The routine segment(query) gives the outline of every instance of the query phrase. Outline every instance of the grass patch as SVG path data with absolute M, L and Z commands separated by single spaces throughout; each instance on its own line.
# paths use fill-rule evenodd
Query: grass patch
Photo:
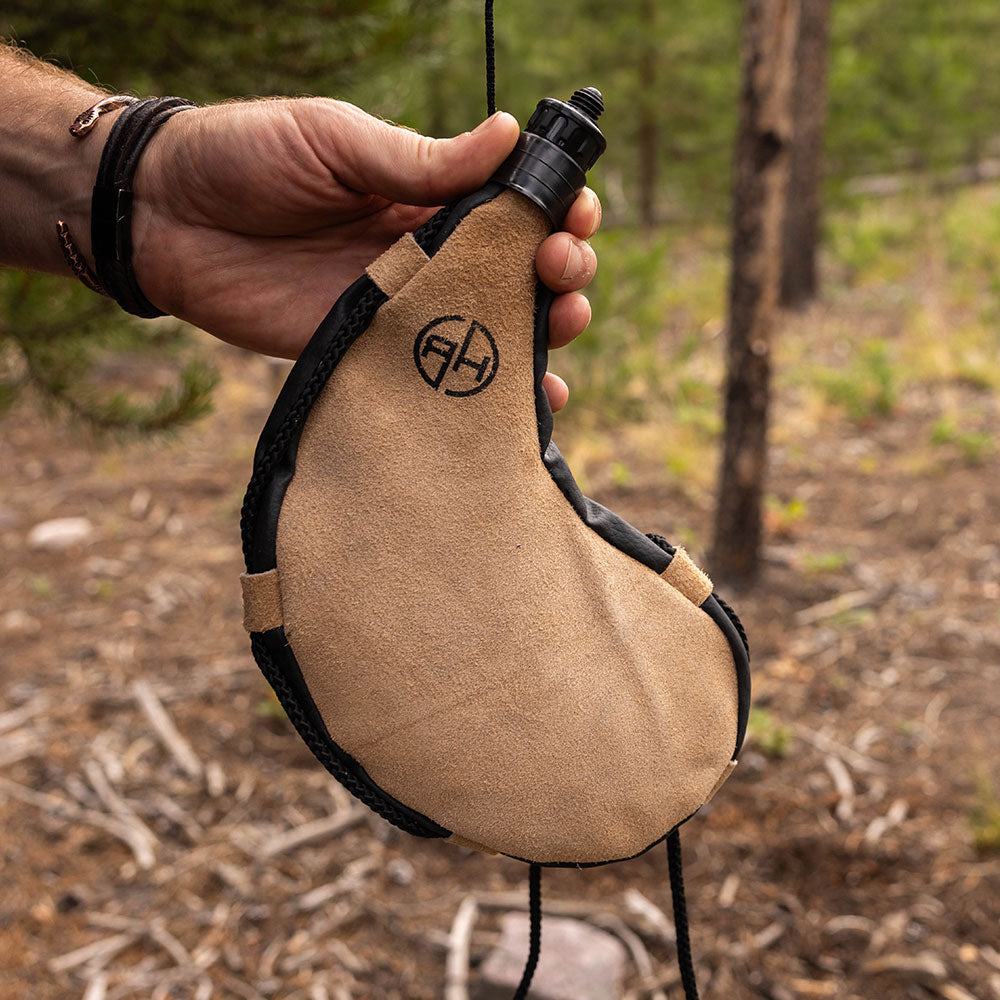
M 761 753 L 773 759 L 780 759 L 786 757 L 790 747 L 792 736 L 790 728 L 778 723 L 767 709 L 754 706 L 750 709 L 747 732 L 750 738 Z
M 978 850 L 986 852 L 1000 852 L 1000 797 L 994 784 L 983 769 L 978 775 L 976 796 L 969 813 L 969 823 L 974 844 Z
M 961 429 L 952 417 L 943 417 L 932 425 L 930 437 L 931 443 L 936 446 L 955 447 L 965 463 L 974 466 L 982 465 L 986 457 L 994 451 L 994 442 L 992 436 L 986 432 Z

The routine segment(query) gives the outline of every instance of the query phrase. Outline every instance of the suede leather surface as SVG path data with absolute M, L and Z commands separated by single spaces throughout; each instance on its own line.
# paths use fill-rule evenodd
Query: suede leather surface
M 660 576 L 697 606 L 702 605 L 714 589 L 710 578 L 691 559 L 686 550 L 678 546 L 670 563 Z
M 714 621 L 654 571 L 609 544 L 583 522 L 553 480 L 540 457 L 533 385 L 534 253 L 549 229 L 538 209 L 510 191 L 474 210 L 436 253 L 386 302 L 331 375 L 307 418 L 278 522 L 276 553 L 286 636 L 329 733 L 386 792 L 477 846 L 539 862 L 599 862 L 639 853 L 705 802 L 729 762 L 737 723 L 737 680 L 729 642 Z M 415 362 L 423 331 L 442 316 L 476 322 L 489 331 L 497 348 L 493 378 L 477 393 L 452 397 L 420 375 Z
M 263 573 L 255 574 L 244 573 L 240 576 L 244 610 L 244 629 L 249 632 L 266 632 L 283 624 L 283 612 L 277 568 Z
M 428 260 L 428 256 L 418 245 L 412 234 L 407 233 L 367 267 L 366 272 L 375 284 L 388 296 L 394 295 Z

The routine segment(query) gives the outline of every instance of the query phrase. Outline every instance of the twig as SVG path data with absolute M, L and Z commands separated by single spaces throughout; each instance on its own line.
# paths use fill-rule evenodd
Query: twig
M 674 925 L 659 908 L 635 888 L 628 888 L 624 894 L 624 901 L 627 912 L 640 919 L 650 927 L 661 940 L 671 946 L 676 945 L 676 934 Z
M 159 838 L 140 818 L 128 804 L 112 787 L 104 771 L 95 758 L 84 763 L 84 771 L 91 785 L 98 797 L 111 813 L 133 828 L 138 836 L 146 837 L 150 844 L 151 849 L 159 844 Z
M 48 962 L 48 968 L 54 973 L 64 972 L 89 963 L 99 968 L 117 954 L 135 942 L 137 934 L 126 932 L 102 939 L 53 959 Z
M 152 868 L 156 859 L 146 837 L 138 835 L 133 827 L 126 825 L 117 819 L 78 805 L 59 796 L 30 789 L 0 776 L 0 790 L 11 797 L 35 806 L 40 809 L 95 826 L 123 841 L 131 849 L 137 864 L 144 869 Z
M 868 591 L 854 591 L 842 594 L 799 611 L 795 615 L 795 623 L 800 626 L 812 624 L 845 611 L 856 609 L 872 602 L 876 595 Z
M 137 679 L 132 686 L 132 691 L 136 699 L 162 743 L 181 768 L 190 778 L 197 779 L 202 778 L 203 770 L 201 761 L 195 754 L 190 745 L 178 730 L 158 697 L 147 681 Z
M 90 980 L 82 1000 L 105 1000 L 108 980 L 107 973 L 103 971 L 98 971 Z
M 794 729 L 795 734 L 799 737 L 825 753 L 833 754 L 848 763 L 856 770 L 865 773 L 885 773 L 887 767 L 882 763 L 864 755 L 834 740 L 821 731 L 813 731 L 804 726 L 796 725 Z
M 233 975 L 224 973 L 221 977 L 223 982 L 229 989 L 243 997 L 247 1000 L 267 1000 L 264 996 L 251 986 Z
M 644 984 L 650 984 L 643 987 L 650 1000 L 668 1000 L 665 994 L 658 985 L 653 983 L 654 971 L 651 959 L 641 939 L 620 918 L 613 916 L 598 916 L 594 920 L 595 925 L 617 936 L 625 945 L 630 953 L 637 971 Z
M 594 904 L 575 900 L 569 901 L 547 900 L 544 907 L 545 913 L 554 916 L 562 916 L 588 920 L 599 914 L 612 915 L 607 904 L 603 903 Z M 478 906 L 485 910 L 512 910 L 525 911 L 529 909 L 527 893 L 514 892 L 480 893 L 476 898 Z
M 48 700 L 43 696 L 38 696 L 19 708 L 0 714 L 0 733 L 17 727 L 39 714 L 48 708 Z
M 357 859 L 348 864 L 340 876 L 335 880 L 305 892 L 297 900 L 297 908 L 301 911 L 314 910 L 341 895 L 361 887 L 366 876 L 379 866 L 379 860 L 372 855 Z
M 348 810 L 338 811 L 330 815 L 295 828 L 277 837 L 259 851 L 259 857 L 263 860 L 318 840 L 329 838 L 344 832 L 364 820 L 369 811 L 364 806 L 357 806 Z
M 873 846 L 889 829 L 900 824 L 906 817 L 908 810 L 908 803 L 902 799 L 898 799 L 893 802 L 885 816 L 880 816 L 873 819 L 869 824 L 864 835 L 863 841 L 866 846 Z
M 824 764 L 832 779 L 839 798 L 835 808 L 835 815 L 838 821 L 844 825 L 849 825 L 853 819 L 855 800 L 855 789 L 847 767 L 840 758 L 829 754 L 824 760 Z
M 741 880 L 739 875 L 735 873 L 730 873 L 726 877 L 721 886 L 718 898 L 718 905 L 722 908 L 728 908 L 732 906 L 735 900 L 740 884 Z
M 468 987 L 469 959 L 472 929 L 478 912 L 476 897 L 470 894 L 462 900 L 453 921 L 448 941 L 446 969 L 445 1000 L 468 1000 Z

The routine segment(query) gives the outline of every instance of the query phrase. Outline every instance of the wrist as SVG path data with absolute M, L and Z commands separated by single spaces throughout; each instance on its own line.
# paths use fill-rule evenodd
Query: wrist
M 0 264 L 66 275 L 69 271 L 57 238 L 56 219 L 64 219 L 79 250 L 90 263 L 90 199 L 102 147 L 114 115 L 105 116 L 85 139 L 75 139 L 68 130 L 76 115 L 103 96 L 87 87 L 70 85 L 62 88 L 50 87 L 31 94 L 16 94 L 0 120 L 0 199 L 10 210 L 0 226 Z

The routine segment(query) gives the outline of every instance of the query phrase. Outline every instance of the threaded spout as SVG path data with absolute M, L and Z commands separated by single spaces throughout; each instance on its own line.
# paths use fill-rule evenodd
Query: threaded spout
M 587 87 L 575 91 L 568 103 L 581 111 L 596 123 L 604 111 L 604 104 L 602 94 L 597 88 Z

